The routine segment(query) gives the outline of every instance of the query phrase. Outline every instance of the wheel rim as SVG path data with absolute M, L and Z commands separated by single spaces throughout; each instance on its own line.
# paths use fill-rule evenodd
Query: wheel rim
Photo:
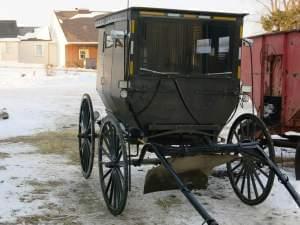
M 99 145 L 99 174 L 101 186 L 102 191 L 104 199 L 108 208 L 112 213 L 113 215 L 117 215 L 121 214 L 125 207 L 127 198 L 128 188 L 128 166 L 127 155 L 124 140 L 120 129 L 117 123 L 112 120 L 110 120 L 103 123 L 100 136 Z
M 82 173 L 85 178 L 89 178 L 92 171 L 93 165 L 94 152 L 95 142 L 95 134 L 94 119 L 93 108 L 92 103 L 90 98 L 86 93 L 83 97 L 81 104 L 80 110 L 79 121 L 79 129 L 78 134 L 79 150 L 80 160 Z
M 270 192 L 273 184 L 275 174 L 268 165 L 267 165 L 258 158 L 247 155 L 237 154 L 237 158 L 227 164 L 228 175 L 233 188 L 238 197 L 245 203 L 249 205 L 255 205 L 260 203 L 266 199 Z M 245 114 L 238 118 L 232 126 L 230 130 L 227 142 L 231 144 L 245 143 L 255 141 L 257 141 L 268 157 L 274 161 L 275 154 L 272 141 L 268 131 L 263 122 L 255 116 L 251 114 Z

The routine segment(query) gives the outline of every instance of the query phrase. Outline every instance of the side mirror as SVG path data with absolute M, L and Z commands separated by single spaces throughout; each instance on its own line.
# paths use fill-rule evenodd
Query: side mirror
M 254 42 L 252 39 L 250 39 L 244 38 L 246 39 L 242 39 L 243 45 L 247 47 L 252 47 Z

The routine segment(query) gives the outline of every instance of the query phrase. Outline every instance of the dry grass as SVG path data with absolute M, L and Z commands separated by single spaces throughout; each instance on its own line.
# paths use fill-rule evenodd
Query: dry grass
M 63 182 L 57 181 L 51 181 L 41 182 L 37 180 L 30 180 L 25 182 L 26 184 L 31 186 L 34 188 L 33 191 L 32 190 L 30 194 L 23 195 L 20 199 L 21 202 L 29 203 L 34 201 L 37 200 L 45 200 L 48 196 L 48 195 L 52 190 L 53 189 L 58 187 L 59 186 L 64 184 Z
M 33 225 L 50 224 L 54 224 L 73 225 L 80 225 L 80 223 L 76 222 L 75 223 L 76 218 L 75 216 L 63 215 L 58 214 L 56 215 L 49 214 L 47 215 L 35 215 L 20 217 L 17 219 L 16 224 L 28 224 Z
M 171 195 L 164 198 L 161 198 L 157 200 L 156 200 L 155 204 L 156 204 L 162 208 L 162 209 L 166 210 L 171 207 L 175 205 L 177 205 L 182 204 L 181 200 L 176 197 L 177 196 Z
M 45 132 L 39 133 L 35 135 L 29 136 L 23 136 L 7 139 L 0 142 L 13 143 L 22 143 L 29 144 L 36 147 L 40 153 L 45 154 L 53 154 L 66 155 L 70 160 L 71 164 L 78 164 L 79 160 L 78 146 L 77 135 L 77 131 L 73 129 L 66 129 L 68 130 Z M 0 153 L 0 157 L 10 157 L 4 153 Z
M 0 152 L 0 159 L 3 159 L 11 157 L 10 156 L 8 153 Z

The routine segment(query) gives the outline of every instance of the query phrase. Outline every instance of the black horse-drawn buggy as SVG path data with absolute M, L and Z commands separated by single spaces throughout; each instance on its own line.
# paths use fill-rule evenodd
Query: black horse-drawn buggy
M 299 196 L 289 182 L 287 177 L 279 170 L 274 161 L 275 157 L 274 148 L 268 130 L 262 121 L 253 114 L 243 114 L 234 121 L 229 131 L 226 144 L 220 140 L 219 135 L 224 126 L 232 119 L 236 111 L 242 92 L 240 85 L 240 49 L 242 41 L 242 27 L 244 14 L 235 14 L 144 8 L 130 8 L 97 19 L 96 26 L 99 30 L 97 90 L 106 108 L 106 116 L 102 117 L 93 110 L 91 99 L 87 93 L 83 97 L 80 110 L 79 127 L 79 149 L 83 176 L 88 179 L 93 167 L 95 143 L 97 139 L 98 161 L 101 187 L 104 199 L 108 208 L 113 215 L 120 215 L 125 207 L 128 193 L 131 185 L 131 166 L 140 166 L 146 164 L 155 165 L 150 176 L 146 175 L 146 184 L 148 178 L 169 185 L 170 177 L 175 186 L 181 191 L 209 225 L 218 224 L 202 206 L 194 196 L 190 189 L 199 188 L 204 182 L 197 182 L 209 174 L 214 166 L 226 163 L 228 176 L 234 191 L 243 202 L 249 205 L 256 205 L 265 200 L 270 193 L 276 174 L 300 207 Z M 155 183 L 144 189 L 145 193 L 161 190 Z M 95 133 L 95 124 L 100 125 L 100 131 Z M 207 160 L 214 163 L 209 166 L 203 166 Z M 156 157 L 144 157 L 150 154 Z M 159 178 L 153 179 L 157 173 Z M 164 178 L 167 173 L 168 178 Z

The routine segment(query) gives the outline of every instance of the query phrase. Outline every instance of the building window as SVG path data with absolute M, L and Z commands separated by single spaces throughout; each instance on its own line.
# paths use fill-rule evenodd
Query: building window
M 41 45 L 35 45 L 35 56 L 38 57 L 42 57 L 44 53 L 43 52 L 43 46 Z
M 88 58 L 89 58 L 89 50 L 87 49 L 79 49 L 79 58 L 80 60 L 84 60 Z
M 13 44 L 11 43 L 4 43 L 4 47 L 2 51 L 4 54 L 10 54 L 12 52 L 13 48 Z

